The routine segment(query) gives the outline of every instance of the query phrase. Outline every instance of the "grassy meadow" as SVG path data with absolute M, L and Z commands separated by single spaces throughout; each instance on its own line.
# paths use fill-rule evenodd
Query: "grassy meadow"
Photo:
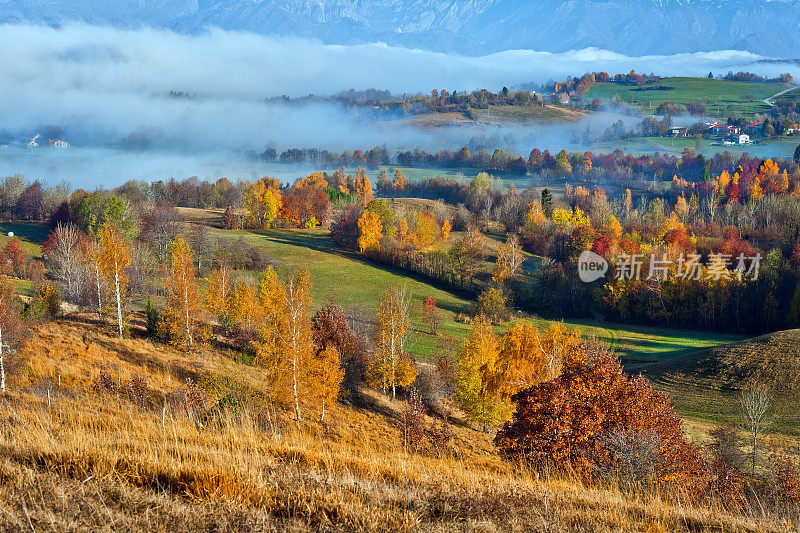
M 690 102 L 700 102 L 706 104 L 710 115 L 719 116 L 734 114 L 748 115 L 768 111 L 769 107 L 763 100 L 784 90 L 791 85 L 776 83 L 742 82 L 694 77 L 667 77 L 651 85 L 656 86 L 660 85 L 676 87 L 670 90 L 640 90 L 636 87 L 613 83 L 598 83 L 587 92 L 586 99 L 598 98 L 611 100 L 615 95 L 620 101 L 638 106 L 646 113 L 652 113 L 661 103 L 668 102 L 685 105 Z

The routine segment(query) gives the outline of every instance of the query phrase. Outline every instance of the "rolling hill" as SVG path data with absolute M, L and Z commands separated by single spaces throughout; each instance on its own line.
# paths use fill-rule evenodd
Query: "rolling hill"
M 774 428 L 783 432 L 794 434 L 800 433 L 795 416 L 800 406 L 800 328 L 773 333 L 729 344 L 696 351 L 662 362 L 629 367 L 630 371 L 640 371 L 671 397 L 681 414 L 734 424 L 739 420 L 739 392 L 749 384 L 763 385 L 772 390 Z

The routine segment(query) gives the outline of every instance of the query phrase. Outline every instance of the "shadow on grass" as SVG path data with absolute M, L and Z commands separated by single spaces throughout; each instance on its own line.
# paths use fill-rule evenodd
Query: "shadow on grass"
M 40 245 L 44 243 L 49 233 L 49 227 L 46 223 L 38 222 L 14 221 L 5 221 L 0 223 L 0 233 L 7 235 L 10 231 L 21 240 Z

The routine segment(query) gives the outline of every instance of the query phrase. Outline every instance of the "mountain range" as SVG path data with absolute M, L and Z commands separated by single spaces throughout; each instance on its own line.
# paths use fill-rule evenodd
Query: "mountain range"
M 352 44 L 379 41 L 392 45 L 474 55 L 513 49 L 526 49 L 555 52 L 594 47 L 629 55 L 657 55 L 729 49 L 744 50 L 771 57 L 791 59 L 800 55 L 800 0 L 355 0 L 0 0 L 0 22 L 14 23 L 25 22 L 54 25 L 75 21 L 125 28 L 147 26 L 194 33 L 210 27 L 268 35 L 315 38 L 331 44 Z

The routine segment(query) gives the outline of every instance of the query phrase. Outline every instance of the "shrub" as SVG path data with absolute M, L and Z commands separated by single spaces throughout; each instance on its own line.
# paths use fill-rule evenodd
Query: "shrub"
M 160 315 L 150 298 L 148 299 L 145 311 L 146 319 L 146 336 L 153 337 L 157 335 L 159 327 Z
M 565 355 L 562 375 L 519 392 L 511 397 L 517 408 L 512 419 L 501 428 L 494 440 L 504 458 L 520 463 L 527 463 L 537 468 L 550 467 L 569 469 L 588 477 L 626 463 L 631 470 L 639 467 L 625 458 L 633 449 L 645 449 L 654 464 L 652 476 L 654 483 L 669 483 L 680 484 L 698 495 L 707 485 L 706 468 L 696 448 L 685 441 L 680 420 L 667 397 L 653 389 L 647 380 L 641 376 L 631 378 L 624 373 L 618 360 L 607 349 L 597 350 L 582 344 L 573 348 Z
M 95 379 L 94 386 L 95 391 L 100 392 L 116 392 L 117 386 L 112 377 L 106 365 L 102 365 L 100 369 L 98 377 Z
M 422 400 L 417 391 L 412 389 L 409 394 L 406 405 L 400 415 L 398 423 L 398 428 L 401 434 L 401 442 L 403 446 L 416 452 L 423 447 L 425 443 L 425 433 L 424 424 L 425 408 Z
M 795 462 L 786 457 L 778 457 L 773 468 L 773 474 L 775 482 L 775 490 L 777 498 L 788 504 L 800 504 L 800 469 Z
M 144 406 L 148 393 L 147 377 L 134 373 L 128 386 L 128 393 L 131 399 L 139 406 Z

